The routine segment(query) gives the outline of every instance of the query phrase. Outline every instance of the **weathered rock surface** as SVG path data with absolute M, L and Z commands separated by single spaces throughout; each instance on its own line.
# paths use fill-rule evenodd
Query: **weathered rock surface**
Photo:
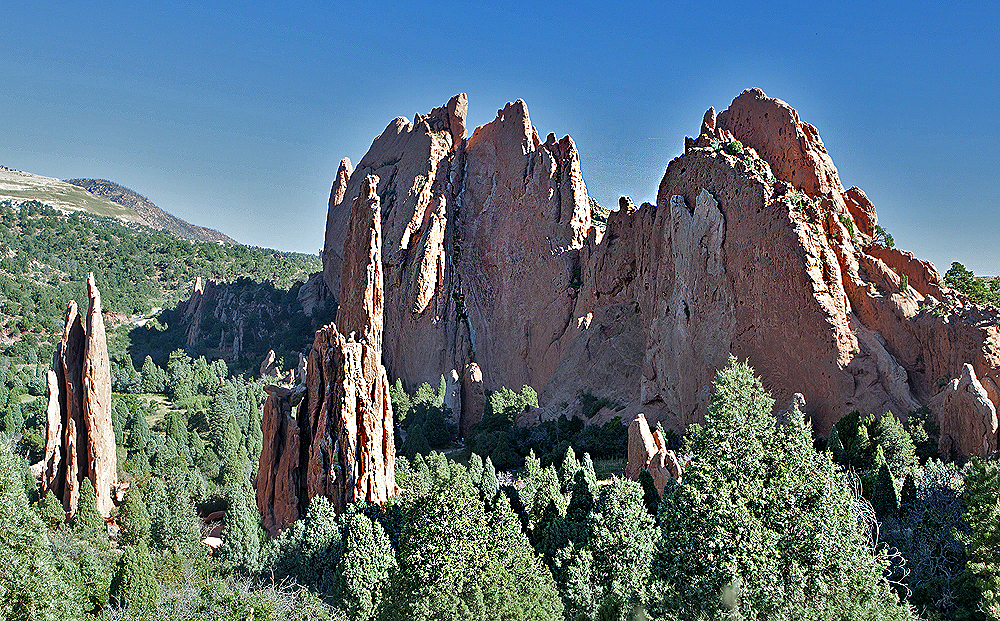
M 876 242 L 878 216 L 869 198 L 858 188 L 845 189 L 817 130 L 787 104 L 753 88 L 739 95 L 724 112 L 707 111 L 697 138 L 685 140 L 685 152 L 669 163 L 654 204 L 623 200 L 603 231 L 593 227 L 575 145 L 570 138 L 539 140 L 521 100 L 503 107 L 496 119 L 465 138 L 465 96 L 412 121 L 397 119 L 378 137 L 354 173 L 345 161 L 331 192 L 323 273 L 330 290 L 337 292 L 353 199 L 374 200 L 369 175 L 377 174 L 382 223 L 385 294 L 384 361 L 391 375 L 415 386 L 477 363 L 485 390 L 529 384 L 540 392 L 541 418 L 573 413 L 583 392 L 621 404 L 595 418 L 646 416 L 674 429 L 702 419 L 712 379 L 731 354 L 749 360 L 779 403 L 802 392 L 806 412 L 820 436 L 851 410 L 906 417 L 970 364 L 994 409 L 1000 401 L 1000 314 L 947 289 L 931 264 Z M 968 451 L 982 451 L 982 435 L 959 410 L 936 411 L 945 438 Z M 467 433 L 466 412 L 475 410 L 463 396 L 462 434 Z M 959 408 L 955 399 L 938 402 L 938 408 Z
M 482 373 L 477 363 L 471 362 L 466 368 L 462 378 L 461 393 L 460 437 L 464 438 L 469 436 L 473 425 L 481 422 L 485 410 L 486 400 Z
M 571 319 L 580 279 L 580 253 L 591 230 L 589 206 L 575 146 L 570 138 L 541 140 L 530 121 L 524 101 L 508 104 L 493 121 L 465 137 L 467 98 L 458 94 L 449 103 L 411 121 L 399 117 L 379 136 L 353 173 L 348 162 L 342 163 L 331 193 L 324 254 L 324 276 L 331 291 L 339 291 L 349 212 L 369 174 L 380 178 L 375 191 L 381 203 L 385 289 L 385 331 L 384 360 L 393 377 L 402 377 L 410 386 L 426 382 L 436 386 L 440 377 L 477 361 L 487 389 L 528 384 L 540 388 L 551 375 L 576 329 Z
M 264 444 L 260 459 L 256 486 L 258 503 L 266 528 L 273 536 L 304 514 L 310 500 L 318 494 L 328 498 L 339 513 L 349 504 L 363 499 L 381 504 L 397 492 L 395 481 L 395 454 L 392 412 L 387 374 L 382 364 L 382 344 L 384 291 L 381 254 L 381 202 L 375 191 L 379 178 L 367 177 L 352 208 L 343 255 L 345 259 L 340 286 L 340 330 L 333 322 L 317 331 L 305 370 L 305 386 L 298 391 L 270 386 L 263 413 Z
M 933 413 L 937 413 L 942 429 L 961 430 L 961 433 L 955 434 L 942 432 L 939 443 L 939 451 L 944 456 L 954 455 L 959 458 L 966 458 L 971 455 L 989 455 L 997 450 L 997 432 L 998 424 L 996 407 L 977 377 L 972 365 L 964 364 L 960 377 L 953 379 L 939 394 L 932 398 L 928 404 Z
M 628 430 L 628 458 L 625 475 L 637 480 L 642 470 L 648 470 L 653 479 L 654 484 L 658 492 L 662 495 L 665 486 L 671 478 L 680 481 L 682 477 L 682 470 L 674 452 L 666 447 L 665 440 L 659 430 L 651 432 L 650 428 L 644 414 L 640 413 L 631 423 Z
M 92 273 L 87 280 L 89 300 L 85 329 L 75 302 L 70 302 L 64 332 L 56 353 L 53 366 L 47 377 L 50 392 L 47 419 L 46 451 L 43 469 L 43 486 L 61 499 L 67 513 L 73 516 L 77 507 L 81 485 L 84 478 L 89 478 L 95 488 L 98 511 L 105 517 L 109 517 L 115 505 L 114 491 L 117 484 L 117 454 L 110 414 L 111 400 L 111 377 L 100 295 Z

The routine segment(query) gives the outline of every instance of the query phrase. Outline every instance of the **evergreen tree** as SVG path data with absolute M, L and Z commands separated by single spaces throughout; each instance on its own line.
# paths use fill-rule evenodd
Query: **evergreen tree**
M 388 537 L 381 525 L 356 508 L 351 508 L 345 515 L 342 521 L 341 543 L 343 551 L 337 567 L 335 583 L 336 598 L 340 607 L 350 620 L 365 621 L 378 618 L 384 605 L 391 587 L 390 578 L 396 567 L 396 558 Z
M 151 519 L 141 492 L 134 484 L 128 490 L 124 501 L 119 509 L 118 521 L 122 529 L 121 540 L 124 544 L 135 545 L 141 542 L 148 544 L 151 530 Z
M 577 459 L 572 446 L 568 446 L 559 466 L 559 477 L 561 489 L 564 493 L 569 491 L 573 484 L 576 473 L 581 469 L 581 465 Z
M 902 476 L 912 472 L 918 465 L 914 443 L 902 424 L 891 412 L 886 412 L 874 426 L 871 437 L 872 441 L 883 449 L 886 462 L 893 473 Z
M 4 569 L 0 573 L 0 618 L 12 621 L 33 621 L 37 619 L 75 619 L 81 616 L 80 593 L 55 567 L 43 524 L 35 512 L 30 511 L 21 473 L 21 465 L 8 442 L 0 440 L 0 519 L 3 525 L 0 531 L 0 563 Z
M 490 507 L 499 493 L 499 482 L 497 477 L 497 473 L 493 465 L 491 458 L 488 457 L 484 463 L 480 488 L 483 501 Z
M 624 621 L 634 618 L 638 614 L 645 614 L 643 608 L 655 542 L 658 538 L 653 519 L 649 514 L 643 501 L 642 488 L 638 483 L 617 477 L 601 489 L 592 531 L 591 548 L 594 571 L 599 592 L 599 617 L 603 619 L 617 619 Z
M 228 567 L 249 573 L 257 572 L 260 567 L 260 547 L 259 530 L 260 514 L 256 504 L 255 494 L 242 466 L 245 461 L 240 459 L 238 454 L 232 454 L 226 461 L 224 467 L 224 477 L 227 481 L 226 486 L 226 494 L 228 505 L 222 535 L 223 544 L 219 551 L 223 563 Z
M 401 453 L 407 457 L 412 458 L 418 455 L 426 455 L 431 452 L 431 448 L 424 434 L 422 425 L 417 425 L 411 424 L 407 432 L 406 438 L 401 449 Z
M 826 449 L 830 451 L 833 461 L 837 463 L 842 463 L 845 459 L 845 452 L 844 447 L 841 441 L 838 429 L 835 425 L 832 429 L 829 437 L 828 437 Z
M 147 354 L 141 369 L 141 390 L 145 393 L 149 393 L 162 394 L 165 390 L 166 377 L 164 373 L 153 361 L 151 357 Z
M 878 516 L 883 517 L 897 517 L 900 509 L 900 495 L 888 465 L 883 460 L 879 465 L 873 487 L 872 500 L 872 506 Z
M 98 511 L 95 491 L 89 478 L 85 478 L 81 484 L 77 510 L 70 521 L 74 530 L 84 536 L 97 538 L 102 537 L 106 539 L 106 525 L 104 519 Z
M 218 389 L 212 399 L 209 412 L 209 436 L 211 444 L 216 453 L 223 459 L 230 454 L 241 441 L 238 427 L 235 420 L 237 413 L 237 390 L 231 382 L 224 382 Z M 235 435 L 232 428 L 235 428 Z
M 245 439 L 245 444 L 246 452 L 249 457 L 251 464 L 257 465 L 262 451 L 263 439 L 261 424 L 262 424 L 262 413 L 255 401 L 251 400 L 250 405 L 250 411 L 248 429 Z
M 653 517 L 657 514 L 660 498 L 659 493 L 655 487 L 655 483 L 651 475 L 647 469 L 641 469 L 639 476 L 638 481 L 643 490 L 643 500 L 647 510 Z
M 1000 619 L 1000 560 L 996 554 L 1000 546 L 1000 471 L 996 461 L 988 461 L 972 456 L 965 475 L 965 496 L 967 507 L 965 518 L 971 532 L 956 532 L 957 538 L 964 544 L 967 557 L 966 574 L 979 592 L 979 607 L 990 621 Z
M 147 544 L 141 539 L 136 543 L 127 545 L 118 561 L 113 579 L 110 585 L 110 598 L 113 603 L 133 614 L 138 614 L 152 609 L 159 599 L 160 589 L 155 576 L 153 564 Z
M 826 619 L 910 619 L 913 615 L 900 603 L 883 576 L 884 557 L 873 554 L 854 514 L 851 493 L 840 479 L 827 454 L 815 452 L 809 425 L 797 407 L 788 412 L 787 420 L 778 426 L 772 413 L 774 403 L 748 365 L 733 360 L 718 373 L 704 425 L 692 425 L 687 429 L 693 458 L 681 483 L 672 480 L 666 485 L 658 516 L 661 534 L 654 557 L 648 605 L 653 616 L 673 616 L 683 621 L 704 617 Z
M 475 486 L 480 487 L 483 475 L 484 468 L 482 459 L 478 454 L 472 453 L 470 457 L 468 469 L 470 474 L 470 478 Z
M 55 496 L 56 495 L 49 489 L 39 503 L 39 514 L 48 526 L 53 528 L 65 522 L 66 518 L 66 513 L 62 504 Z
M 391 403 L 396 424 L 403 424 L 412 407 L 411 401 L 409 396 L 405 391 L 401 379 L 397 378 L 395 384 L 391 385 L 389 390 Z

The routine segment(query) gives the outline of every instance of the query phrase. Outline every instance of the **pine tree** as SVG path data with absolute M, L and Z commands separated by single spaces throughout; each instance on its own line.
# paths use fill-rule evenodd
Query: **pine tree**
M 967 504 L 965 518 L 971 532 L 967 533 L 956 530 L 955 536 L 965 544 L 967 560 L 965 574 L 980 593 L 980 606 L 986 617 L 992 621 L 1000 619 L 1000 561 L 996 552 L 1000 547 L 1000 472 L 997 462 L 972 457 L 965 475 L 965 497 Z
M 661 539 L 656 548 L 647 604 L 653 617 L 675 617 L 680 621 L 692 621 L 700 617 L 899 620 L 913 618 L 883 577 L 884 563 L 872 551 L 853 511 L 853 499 L 827 455 L 814 451 L 812 432 L 801 411 L 794 407 L 780 425 L 772 413 L 774 403 L 749 365 L 732 359 L 717 375 L 704 425 L 688 427 L 688 440 L 693 457 L 681 483 L 671 482 L 665 487 L 658 517 Z
M 141 539 L 136 543 L 127 545 L 118 561 L 113 579 L 110 586 L 110 598 L 113 603 L 131 613 L 136 614 L 151 610 L 157 603 L 160 593 L 159 584 L 155 577 L 153 564 L 147 544 Z
M 641 469 L 638 480 L 643 490 L 643 500 L 647 510 L 651 516 L 656 516 L 658 509 L 660 498 L 659 493 L 655 487 L 655 483 L 651 475 L 647 469 Z
M 828 437 L 826 449 L 831 452 L 833 461 L 837 463 L 843 463 L 845 459 L 845 451 L 840 438 L 840 434 L 836 426 L 834 426 L 831 431 L 830 436 Z
M 561 489 L 564 493 L 569 491 L 573 484 L 576 473 L 582 468 L 571 445 L 566 450 L 565 454 L 562 458 L 562 462 L 559 466 L 559 477 Z
M 219 551 L 223 563 L 227 567 L 249 573 L 258 571 L 260 567 L 260 549 L 259 528 L 260 516 L 253 489 L 242 467 L 243 462 L 237 454 L 233 454 L 225 461 L 223 478 L 225 482 L 228 505 L 222 535 L 223 544 Z
M 491 506 L 499 493 L 499 484 L 496 471 L 493 465 L 491 458 L 487 457 L 484 463 L 480 488 L 483 501 L 489 506 Z
M 103 535 L 106 540 L 106 526 L 104 520 L 98 511 L 95 491 L 89 478 L 85 478 L 81 485 L 77 509 L 71 520 L 71 524 L 74 530 L 84 536 L 97 538 Z
M 891 471 L 897 475 L 904 475 L 915 470 L 918 465 L 914 443 L 902 424 L 891 412 L 886 412 L 874 426 L 872 434 L 872 442 L 883 448 L 886 461 Z
M 30 510 L 21 474 L 21 463 L 8 442 L 0 440 L 0 517 L 2 524 L 0 539 L 0 560 L 3 566 L 0 572 L 0 618 L 12 621 L 33 621 L 37 619 L 76 619 L 82 616 L 80 591 L 56 569 L 43 523 L 36 513 Z
M 250 401 L 250 411 L 248 429 L 245 439 L 245 448 L 252 465 L 257 465 L 262 451 L 263 439 L 261 424 L 262 424 L 262 414 L 260 409 L 254 400 Z
M 121 541 L 126 544 L 135 545 L 141 542 L 148 544 L 151 530 L 151 519 L 142 495 L 141 491 L 133 484 L 129 489 L 119 511 L 118 520 L 122 529 Z
M 900 505 L 900 495 L 888 465 L 883 461 L 879 464 L 876 477 L 873 485 L 872 506 L 878 516 L 883 517 L 898 517 Z
M 49 527 L 55 527 L 65 522 L 66 518 L 66 513 L 62 504 L 55 496 L 52 490 L 48 490 L 44 497 L 39 501 L 39 515 Z
M 481 484 L 484 468 L 482 459 L 478 454 L 472 453 L 470 457 L 468 469 L 469 469 L 470 477 L 474 485 L 478 488 Z
M 342 530 L 342 543 L 343 553 L 337 565 L 335 584 L 336 598 L 340 607 L 347 615 L 348 619 L 363 621 L 378 618 L 380 610 L 386 603 L 388 591 L 392 586 L 389 578 L 397 565 L 394 551 L 388 537 L 380 524 L 355 508 L 344 515 Z

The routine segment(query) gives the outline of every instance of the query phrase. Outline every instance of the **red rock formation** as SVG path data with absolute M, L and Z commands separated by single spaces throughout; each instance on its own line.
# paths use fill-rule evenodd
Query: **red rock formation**
M 386 296 L 384 362 L 392 374 L 412 385 L 436 382 L 476 360 L 488 389 L 527 384 L 540 388 L 550 376 L 576 329 L 571 319 L 580 279 L 580 252 L 590 231 L 589 203 L 575 146 L 570 138 L 540 140 L 522 100 L 505 106 L 494 120 L 465 139 L 467 98 L 461 94 L 426 116 L 417 115 L 413 122 L 398 118 L 375 141 L 352 175 L 347 161 L 342 164 L 331 194 L 324 259 L 324 275 L 331 291 L 339 291 L 349 211 L 367 175 L 378 175 L 377 193 L 383 212 L 383 259 Z
M 47 434 L 43 486 L 60 497 L 68 514 L 74 514 L 78 504 L 80 486 L 84 478 L 89 478 L 95 488 L 98 512 L 108 518 L 114 507 L 114 491 L 117 484 L 117 455 L 114 433 L 110 418 L 111 396 L 110 370 L 100 296 L 93 275 L 89 273 L 87 284 L 90 301 L 85 330 L 75 302 L 70 302 L 64 332 L 54 360 L 54 369 L 48 376 L 50 395 L 49 408 L 47 412 Z
M 379 178 L 367 177 L 354 201 L 345 244 L 339 318 L 347 337 L 332 323 L 317 331 L 305 370 L 305 387 L 299 393 L 271 386 L 263 414 L 264 443 L 257 476 L 257 500 L 267 529 L 273 536 L 304 514 L 310 500 L 318 494 L 330 499 L 338 513 L 350 503 L 363 499 L 380 504 L 396 493 L 393 421 L 387 374 L 381 362 L 383 286 L 381 252 L 381 203 L 375 191 Z M 291 413 L 297 397 L 301 397 L 295 418 Z
M 640 413 L 631 423 L 628 430 L 628 443 L 626 476 L 637 480 L 642 470 L 648 470 L 652 476 L 655 487 L 662 497 L 663 489 L 671 478 L 681 481 L 682 470 L 674 452 L 666 447 L 665 440 L 659 430 L 652 432 L 644 415 Z
M 942 427 L 950 432 L 942 432 L 939 442 L 939 451 L 944 456 L 954 455 L 958 457 L 966 457 L 970 455 L 989 455 L 997 451 L 997 432 L 998 424 L 996 407 L 977 377 L 972 365 L 964 364 L 960 378 L 953 379 L 948 386 L 927 403 L 933 413 L 937 413 Z M 958 434 L 951 433 L 955 430 L 961 430 Z
M 461 395 L 461 402 L 460 433 L 462 438 L 469 437 L 472 426 L 481 421 L 485 410 L 486 401 L 482 373 L 478 365 L 474 362 L 468 365 L 462 378 Z
M 576 150 L 571 139 L 540 141 L 520 100 L 464 140 L 464 95 L 412 122 L 398 118 L 377 138 L 354 174 L 343 164 L 330 199 L 323 273 L 331 290 L 337 292 L 352 199 L 381 200 L 386 301 L 384 360 L 392 375 L 414 386 L 477 362 L 486 390 L 528 384 L 539 390 L 544 417 L 577 411 L 580 391 L 615 400 L 627 408 L 597 417 L 646 415 L 676 429 L 702 419 L 712 379 L 732 354 L 753 364 L 779 403 L 802 392 L 815 428 L 822 436 L 847 411 L 906 414 L 928 401 L 969 363 L 994 408 L 1000 401 L 1000 315 L 946 289 L 932 265 L 876 243 L 877 213 L 862 190 L 844 187 L 817 130 L 787 104 L 751 88 L 720 113 L 706 112 L 698 138 L 685 140 L 685 152 L 669 163 L 654 204 L 634 205 L 626 199 L 602 232 L 592 226 Z M 967 417 L 943 411 L 936 413 L 957 450 L 982 450 L 982 433 L 962 428 Z M 373 172 L 381 177 L 374 191 L 360 189 Z

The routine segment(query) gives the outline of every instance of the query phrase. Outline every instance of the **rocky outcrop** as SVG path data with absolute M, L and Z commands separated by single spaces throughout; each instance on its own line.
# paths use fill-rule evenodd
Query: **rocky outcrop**
M 571 319 L 580 279 L 581 251 L 591 230 L 588 201 L 575 146 L 570 138 L 541 140 L 531 123 L 523 100 L 499 110 L 496 119 L 466 137 L 467 98 L 460 94 L 441 107 L 411 120 L 398 118 L 379 136 L 353 172 L 346 159 L 341 165 L 331 193 L 324 251 L 324 276 L 331 291 L 339 291 L 350 207 L 370 174 L 380 178 L 374 190 L 381 204 L 385 287 L 385 328 L 384 361 L 393 377 L 402 377 L 408 385 L 437 384 L 439 378 L 477 361 L 487 389 L 528 384 L 540 388 L 551 375 L 576 328 Z
M 357 198 L 353 202 L 340 285 L 340 326 L 331 323 L 317 331 L 305 370 L 305 384 L 294 390 L 270 387 L 263 413 L 264 442 L 257 475 L 257 500 L 267 530 L 274 536 L 306 512 L 309 501 L 318 494 L 330 499 L 338 513 L 359 499 L 381 504 L 396 493 L 394 432 L 388 378 L 381 362 L 384 296 L 381 254 L 381 202 L 376 192 L 378 177 L 367 177 Z
M 117 481 L 117 454 L 111 418 L 111 376 L 100 296 L 93 275 L 89 273 L 87 281 L 89 304 L 85 328 L 75 302 L 70 302 L 63 334 L 48 378 L 50 394 L 47 415 L 46 451 L 43 468 L 43 487 L 58 495 L 70 517 L 76 512 L 82 480 L 88 477 L 95 488 L 98 511 L 105 517 L 109 517 L 115 505 L 114 492 Z
M 330 291 L 327 287 L 322 273 L 318 272 L 310 276 L 306 283 L 301 286 L 297 295 L 297 299 L 302 308 L 303 312 L 308 316 L 312 315 L 314 310 L 322 306 L 330 295 Z
M 462 378 L 461 391 L 461 399 L 460 434 L 462 438 L 469 437 L 473 425 L 481 422 L 485 410 L 486 400 L 482 373 L 477 363 L 471 362 L 466 368 Z
M 964 364 L 960 377 L 953 379 L 939 394 L 932 398 L 928 404 L 933 413 L 937 413 L 941 427 L 953 432 L 942 432 L 939 443 L 939 450 L 942 456 L 953 456 L 957 458 L 966 458 L 971 455 L 989 455 L 997 451 L 997 434 L 998 424 L 996 407 L 976 375 L 972 365 Z M 958 429 L 962 433 L 952 433 Z
M 640 413 L 631 423 L 628 430 L 628 443 L 626 476 L 637 480 L 642 470 L 648 470 L 652 478 L 657 491 L 662 495 L 665 486 L 671 478 L 680 481 L 682 477 L 682 470 L 675 453 L 667 448 L 665 440 L 659 430 L 651 431 L 644 414 Z
M 380 199 L 385 287 L 385 363 L 391 375 L 415 386 L 477 363 L 485 390 L 529 384 L 540 392 L 541 419 L 575 413 L 581 392 L 624 404 L 595 418 L 646 416 L 676 430 L 703 419 L 712 379 L 731 354 L 751 362 L 779 403 L 801 392 L 815 430 L 825 436 L 835 421 L 852 410 L 906 417 L 970 364 L 994 408 L 1000 401 L 1000 315 L 949 290 L 931 264 L 880 243 L 876 209 L 860 188 L 845 189 L 817 130 L 786 103 L 753 88 L 739 95 L 725 111 L 707 111 L 697 137 L 686 139 L 684 152 L 668 164 L 654 204 L 623 199 L 602 230 L 593 227 L 575 145 L 570 138 L 540 140 L 521 101 L 506 105 L 494 120 L 465 138 L 465 95 L 412 121 L 398 118 L 375 141 L 355 172 L 344 162 L 331 192 L 323 273 L 331 291 L 338 291 L 351 201 Z M 964 415 L 937 411 L 944 437 L 978 452 L 983 445 L 978 429 L 963 429 Z M 463 397 L 462 433 L 467 433 L 466 404 Z M 380 176 L 373 193 L 368 178 Z

